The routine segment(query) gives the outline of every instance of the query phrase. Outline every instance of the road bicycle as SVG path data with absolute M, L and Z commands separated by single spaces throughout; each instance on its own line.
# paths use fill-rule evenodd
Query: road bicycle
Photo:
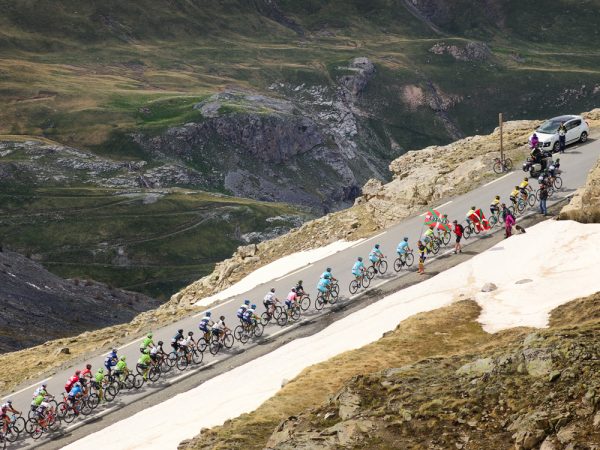
M 232 348 L 235 341 L 233 334 L 229 331 L 224 331 L 219 334 L 212 332 L 212 337 L 210 345 L 209 350 L 212 355 L 217 355 L 220 350 L 224 347 L 228 349 Z
M 361 286 L 365 289 L 369 287 L 371 280 L 365 272 L 364 272 L 360 275 L 355 277 L 350 283 L 349 287 L 349 291 L 351 294 L 355 294 Z
M 324 293 L 319 291 L 315 300 L 315 306 L 316 310 L 322 310 L 325 304 L 328 303 L 332 305 L 336 303 L 338 296 L 334 290 L 330 289 Z
M 395 259 L 394 264 L 394 270 L 399 273 L 401 269 L 406 266 L 406 267 L 410 267 L 412 266 L 414 262 L 414 258 L 413 251 L 411 250 L 399 255 L 398 258 Z
M 259 337 L 263 335 L 264 329 L 264 325 L 258 320 L 254 320 L 251 325 L 245 322 L 237 326 L 234 330 L 234 338 L 241 342 L 243 344 L 247 343 L 251 337 Z
M 500 174 L 505 172 L 509 172 L 511 171 L 513 167 L 513 163 L 511 159 L 509 158 L 504 158 L 503 160 L 499 158 L 495 158 L 493 161 L 493 169 L 496 174 Z
M 294 322 L 299 320 L 301 316 L 301 307 L 299 302 L 293 302 L 290 308 L 286 306 L 284 309 L 284 313 L 280 316 L 278 323 L 281 326 L 285 326 L 288 322 L 292 321 Z
M 367 272 L 366 272 L 369 279 L 373 279 L 376 273 L 377 274 L 378 273 L 382 275 L 386 273 L 388 266 L 387 262 L 385 259 L 385 257 L 381 257 L 379 260 L 374 263 L 373 263 L 367 268 Z

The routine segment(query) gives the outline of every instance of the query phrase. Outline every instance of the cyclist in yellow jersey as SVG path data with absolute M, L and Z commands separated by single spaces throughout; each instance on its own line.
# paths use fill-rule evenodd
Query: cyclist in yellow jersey
M 515 186 L 514 190 L 510 193 L 510 199 L 514 206 L 515 205 L 517 204 L 517 199 L 520 192 L 519 186 Z
M 500 196 L 496 194 L 495 198 L 490 205 L 490 210 L 492 215 L 499 211 L 500 200 Z
M 520 183 L 519 188 L 519 189 L 524 200 L 526 200 L 528 196 L 528 194 L 527 190 L 529 186 L 528 179 L 528 177 L 525 177 L 523 181 Z

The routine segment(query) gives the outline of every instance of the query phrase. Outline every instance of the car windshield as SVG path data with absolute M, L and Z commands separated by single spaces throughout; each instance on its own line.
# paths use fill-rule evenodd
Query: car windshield
M 551 134 L 556 133 L 561 123 L 561 121 L 559 120 L 549 120 L 545 122 L 536 130 L 541 133 Z

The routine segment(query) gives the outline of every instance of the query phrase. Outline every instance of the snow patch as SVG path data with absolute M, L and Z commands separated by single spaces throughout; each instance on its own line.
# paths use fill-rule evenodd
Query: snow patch
M 195 303 L 196 306 L 208 306 L 214 302 L 227 299 L 247 292 L 259 285 L 287 275 L 308 265 L 363 241 L 364 239 L 353 241 L 347 241 L 343 240 L 337 241 L 326 246 L 310 250 L 298 252 L 284 257 L 270 263 L 256 270 L 248 275 L 238 282 L 226 289 L 218 293 L 200 300 Z
M 417 313 L 439 308 L 461 299 L 475 299 L 483 308 L 480 320 L 486 330 L 492 332 L 517 326 L 547 327 L 548 314 L 555 307 L 579 297 L 590 295 L 600 290 L 600 281 L 595 264 L 596 253 L 600 245 L 600 224 L 585 225 L 569 221 L 547 221 L 528 229 L 527 234 L 515 236 L 496 245 L 491 251 L 487 251 L 426 281 L 397 292 L 336 322 L 317 334 L 290 342 L 270 353 L 205 382 L 198 387 L 138 413 L 65 447 L 69 449 L 175 449 L 182 440 L 192 438 L 203 427 L 212 427 L 255 409 L 280 389 L 282 379 L 293 379 L 306 367 L 328 359 L 340 353 L 366 345 L 379 339 L 383 333 L 394 329 L 399 322 Z M 492 292 L 479 292 L 484 282 L 494 282 L 499 288 Z M 515 284 L 525 278 L 533 281 L 525 284 Z M 253 387 L 248 389 L 249 379 Z

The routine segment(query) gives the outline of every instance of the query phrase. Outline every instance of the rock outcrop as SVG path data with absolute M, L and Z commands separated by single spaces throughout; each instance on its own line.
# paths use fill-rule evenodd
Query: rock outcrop
M 437 55 L 447 54 L 451 55 L 454 59 L 461 61 L 482 61 L 487 59 L 491 56 L 491 52 L 486 43 L 470 41 L 464 46 L 451 45 L 443 42 L 436 43 L 429 51 Z

